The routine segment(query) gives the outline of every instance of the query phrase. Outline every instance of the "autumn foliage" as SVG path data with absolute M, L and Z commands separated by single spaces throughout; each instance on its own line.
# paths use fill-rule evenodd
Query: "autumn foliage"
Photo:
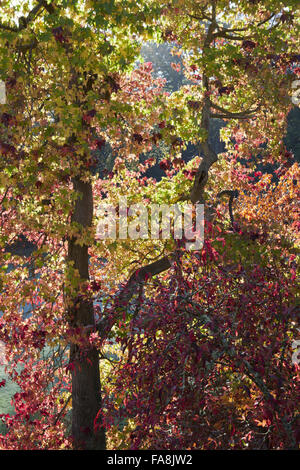
M 0 105 L 0 340 L 5 352 L 6 374 L 19 388 L 12 398 L 13 412 L 0 414 L 5 429 L 0 436 L 0 449 L 298 449 L 299 440 L 299 368 L 295 355 L 295 342 L 299 337 L 299 304 L 297 286 L 299 251 L 299 165 L 285 146 L 286 117 L 294 105 L 291 99 L 292 83 L 299 78 L 299 67 L 296 1 L 257 0 L 236 2 L 216 0 L 158 2 L 154 0 L 97 2 L 92 0 L 65 2 L 37 0 L 33 2 L 0 2 L 0 78 L 6 85 L 6 103 Z M 97 239 L 98 206 L 104 202 L 113 206 L 118 214 L 120 196 L 127 197 L 128 204 L 205 204 L 205 237 L 202 250 L 187 251 L 184 239 Z M 173 45 L 174 70 L 184 72 L 185 84 L 173 93 L 165 91 L 165 78 L 156 74 L 151 63 L 140 60 L 139 53 L 143 41 L 169 42 Z M 222 119 L 221 137 L 226 149 L 217 155 L 211 141 L 211 122 Z M 187 162 L 183 153 L 189 143 L 195 149 L 193 158 Z M 157 163 L 164 175 L 159 181 L 150 173 Z M 7 386 L 5 378 L 0 377 L 0 393 Z M 157 148 L 164 156 L 156 162 Z

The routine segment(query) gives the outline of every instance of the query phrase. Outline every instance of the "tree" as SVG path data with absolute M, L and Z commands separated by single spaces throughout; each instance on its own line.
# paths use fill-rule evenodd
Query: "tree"
M 31 10 L 27 1 L 16 25 L 8 20 L 15 17 L 16 7 L 5 1 L 1 6 L 1 79 L 6 82 L 7 98 L 1 117 L 2 231 L 1 231 L 3 283 L 2 308 L 4 312 L 2 336 L 12 360 L 20 361 L 20 350 L 27 362 L 24 370 L 15 379 L 24 391 L 15 397 L 17 412 L 12 431 L 12 445 L 23 428 L 23 446 L 39 446 L 42 440 L 46 446 L 66 445 L 59 428 L 54 436 L 50 434 L 66 408 L 65 401 L 57 403 L 56 390 L 70 391 L 68 379 L 57 361 L 63 358 L 70 343 L 70 360 L 67 368 L 72 376 L 72 436 L 76 447 L 101 449 L 105 447 L 104 429 L 93 431 L 94 419 L 101 405 L 98 351 L 93 347 L 87 347 L 88 340 L 76 341 L 84 325 L 95 322 L 91 295 L 86 295 L 89 279 L 88 249 L 94 243 L 92 174 L 91 169 L 95 163 L 91 157 L 92 149 L 102 149 L 107 139 L 118 152 L 119 161 L 132 149 L 139 135 L 132 120 L 138 117 L 144 122 L 143 112 L 147 108 L 148 122 L 140 132 L 146 135 L 151 124 L 151 107 L 161 86 L 161 80 L 151 81 L 151 68 L 142 66 L 129 78 L 139 46 L 138 41 L 133 39 L 134 34 L 152 34 L 153 30 L 147 26 L 147 5 L 122 4 L 122 12 L 119 3 L 73 2 L 71 6 L 66 2 L 37 1 Z M 26 266 L 19 266 L 19 259 L 6 254 L 4 248 L 20 235 L 26 235 L 37 247 L 32 256 L 38 279 L 26 279 Z M 52 363 L 52 370 L 42 372 L 41 349 L 52 344 L 57 346 Z M 33 316 L 25 321 L 20 308 L 26 296 L 30 298 Z M 47 417 L 47 425 L 45 419 L 29 421 L 38 414 Z M 14 268 L 9 276 L 6 271 L 8 260 Z M 145 100 L 145 106 L 135 105 L 136 98 Z M 23 401 L 31 397 L 25 415 Z M 17 337 L 19 358 L 13 354 Z M 36 382 L 34 392 L 29 382 L 34 378 Z M 54 381 L 50 394 L 46 389 Z M 143 20 L 136 23 L 136 13 Z M 63 339 L 58 346 L 59 336 Z
M 242 446 L 276 448 L 295 447 L 297 440 L 296 431 L 295 388 L 291 386 L 283 393 L 282 384 L 294 379 L 295 365 L 290 364 L 294 321 L 297 304 L 294 288 L 295 272 L 295 244 L 298 238 L 298 227 L 295 205 L 295 189 L 298 169 L 282 143 L 287 113 L 292 107 L 288 89 L 299 72 L 295 54 L 294 3 L 250 2 L 236 4 L 227 2 L 192 2 L 166 4 L 164 12 L 166 23 L 164 35 L 177 42 L 179 54 L 185 49 L 186 76 L 195 86 L 187 86 L 170 96 L 162 118 L 169 135 L 162 137 L 171 144 L 179 141 L 200 140 L 201 161 L 198 170 L 192 167 L 178 170 L 177 159 L 171 157 L 163 162 L 167 176 L 173 179 L 173 186 L 162 179 L 150 201 L 172 203 L 182 199 L 207 203 L 207 220 L 215 218 L 209 209 L 217 210 L 218 194 L 229 195 L 230 225 L 226 237 L 221 227 L 216 246 L 213 242 L 216 231 L 209 233 L 209 224 L 206 244 L 200 258 L 205 267 L 201 268 L 201 261 L 179 249 L 133 273 L 127 285 L 128 300 L 141 284 L 145 290 L 126 333 L 119 330 L 119 342 L 127 354 L 112 382 L 110 395 L 106 394 L 109 411 L 106 420 L 107 425 L 112 427 L 113 446 L 130 442 L 133 448 L 177 448 Z M 238 419 L 227 430 L 225 425 L 232 411 L 227 400 L 237 400 L 233 384 L 244 386 L 247 393 L 259 400 L 262 406 L 253 410 L 255 420 L 246 421 L 237 431 Z M 228 122 L 222 134 L 227 144 L 226 156 L 218 157 L 209 143 L 210 121 L 218 118 Z M 239 303 L 241 299 L 250 305 L 257 316 L 246 320 L 247 331 L 236 330 L 236 344 L 242 343 L 244 350 L 230 350 L 230 331 L 236 315 L 242 315 L 245 308 Z M 210 414 L 217 415 L 218 385 L 222 391 L 228 379 L 230 384 L 221 421 L 213 420 Z M 280 177 L 278 185 L 271 185 L 272 175 L 263 176 L 256 168 L 261 163 L 281 165 L 277 173 Z M 232 215 L 232 196 L 238 194 L 237 189 L 241 191 L 238 206 L 241 218 L 237 224 Z M 236 311 L 231 302 L 228 307 L 231 317 L 228 324 L 220 310 L 226 306 L 228 282 L 230 286 L 230 301 L 238 304 Z M 198 398 L 202 388 L 207 385 L 215 397 L 208 396 L 208 404 Z M 244 277 L 235 295 L 232 280 L 239 278 L 241 271 Z M 279 251 L 267 261 L 263 257 L 263 249 Z M 254 340 L 253 331 L 267 330 L 271 338 L 269 343 L 261 332 Z M 260 439 L 256 424 L 268 428 L 267 435 Z M 225 260 L 219 246 L 220 242 L 225 244 L 229 259 Z M 200 329 L 200 315 L 205 316 L 209 328 Z M 171 275 L 165 274 L 162 281 L 151 277 L 171 269 Z M 279 329 L 272 329 L 282 314 L 286 316 Z M 214 424 L 220 429 L 214 440 L 210 437 Z M 264 301 L 266 311 L 256 304 L 256 296 Z M 280 283 L 273 286 L 270 278 L 276 273 Z M 289 278 L 289 272 L 292 292 L 288 292 L 284 279 Z M 250 380 L 255 391 L 251 392 L 243 380 Z M 208 434 L 201 434 L 198 426 L 204 426 L 204 419 Z M 271 304 L 266 296 L 267 287 L 272 290 Z M 189 182 L 194 177 L 194 184 L 188 197 Z M 204 417 L 202 405 L 208 406 L 208 415 Z M 121 419 L 125 426 L 123 432 L 117 424 Z M 198 414 L 193 425 L 194 403 Z M 208 378 L 215 366 L 211 383 Z M 214 300 L 211 306 L 205 296 Z M 283 204 L 280 208 L 274 196 Z M 241 353 L 251 361 L 241 359 Z M 112 408 L 116 400 L 120 407 Z M 289 402 L 288 415 L 284 407 Z M 226 323 L 221 325 L 220 314 Z M 251 433 L 246 437 L 245 428 Z
M 226 1 L 175 1 L 171 4 L 146 0 L 142 2 L 60 2 L 37 1 L 30 11 L 27 5 L 17 26 L 6 20 L 14 8 L 4 1 L 0 33 L 2 49 L 1 79 L 6 81 L 8 101 L 1 117 L 2 189 L 2 275 L 3 283 L 1 333 L 12 366 L 24 361 L 24 369 L 9 372 L 22 389 L 14 398 L 17 415 L 5 418 L 10 432 L 0 440 L 4 448 L 67 448 L 104 449 L 105 428 L 127 408 L 124 418 L 133 420 L 133 434 L 128 440 L 134 446 L 209 446 L 205 435 L 194 433 L 192 441 L 187 438 L 191 425 L 191 407 L 183 400 L 182 391 L 175 387 L 171 398 L 162 387 L 145 396 L 145 387 L 164 379 L 170 370 L 149 372 L 150 360 L 156 356 L 151 344 L 172 350 L 179 363 L 178 383 L 188 385 L 188 397 L 200 404 L 199 391 L 206 380 L 217 395 L 229 379 L 222 420 L 210 419 L 217 412 L 209 395 L 207 423 L 223 430 L 234 393 L 234 374 L 247 374 L 240 381 L 263 403 L 268 415 L 275 413 L 279 431 L 272 436 L 269 446 L 294 446 L 294 388 L 288 390 L 289 411 L 282 415 L 282 403 L 275 409 L 271 397 L 276 385 L 262 382 L 262 370 L 252 372 L 252 361 L 262 364 L 252 346 L 261 340 L 259 354 L 265 354 L 265 338 L 249 327 L 250 340 L 242 365 L 238 354 L 245 343 L 242 328 L 244 318 L 238 320 L 235 347 L 231 350 L 233 315 L 242 315 L 244 302 L 252 304 L 254 325 L 271 328 L 278 306 L 289 310 L 289 320 L 273 332 L 275 360 L 268 363 L 272 372 L 278 364 L 278 355 L 292 350 L 294 289 L 287 286 L 288 272 L 294 281 L 295 210 L 290 195 L 298 168 L 290 166 L 281 138 L 291 102 L 287 93 L 292 77 L 285 72 L 295 64 L 295 2 L 253 1 L 234 3 Z M 119 195 L 128 196 L 128 203 L 205 203 L 208 235 L 203 250 L 189 254 L 177 240 L 145 240 L 95 241 L 96 214 L 93 209 L 103 200 L 117 208 Z M 280 228 L 269 221 L 274 218 L 284 222 L 285 212 L 269 208 L 275 190 L 255 173 L 255 156 L 260 155 L 262 162 L 282 162 L 280 197 L 289 204 L 292 225 L 285 228 L 285 240 L 268 266 L 249 267 L 246 254 L 240 256 L 241 246 L 254 238 L 276 246 Z M 163 80 L 151 80 L 151 64 L 146 63 L 134 70 L 141 37 L 169 40 L 178 45 L 188 84 L 170 95 L 162 93 Z M 135 356 L 144 368 L 121 362 L 111 387 L 106 385 L 105 408 L 101 402 L 99 356 L 106 361 L 105 347 L 114 340 L 123 345 L 125 358 Z M 143 175 L 153 161 L 140 162 L 138 157 L 162 139 L 169 148 L 169 155 L 161 164 L 167 176 L 158 183 Z M 37 246 L 30 261 L 35 263 L 36 278 L 27 278 L 28 266 L 20 265 L 20 258 L 5 253 L 4 247 L 22 233 Z M 92 175 L 91 150 L 101 149 L 108 140 L 116 154 L 113 171 L 98 178 Z M 210 145 L 210 121 L 223 118 L 228 124 L 222 132 L 228 152 L 219 158 Z M 177 414 L 172 408 L 158 434 L 145 438 L 145 432 L 157 424 L 157 417 L 172 400 L 180 404 Z M 277 264 L 286 263 L 276 272 L 291 301 L 281 300 L 282 290 L 272 284 L 275 300 L 266 292 Z M 186 166 L 179 155 L 187 141 L 199 145 L 199 155 Z M 196 322 L 197 303 L 208 309 L 210 331 Z M 120 387 L 122 376 L 130 392 L 134 377 L 139 387 L 129 406 Z M 67 437 L 63 420 L 70 403 L 70 391 L 72 395 L 72 439 Z M 245 440 L 245 428 L 253 424 L 252 418 L 240 427 L 235 416 L 231 425 L 238 428 L 237 447 Z M 229 196 L 230 223 L 215 215 L 224 208 L 223 196 Z M 212 242 L 217 231 L 224 235 L 226 251 Z M 231 444 L 228 433 L 236 434 L 231 427 L 223 441 L 216 432 L 216 446 Z M 262 199 L 262 220 L 255 222 L 255 204 Z M 251 260 L 262 256 L 259 244 L 251 245 Z M 19 308 L 28 302 L 33 316 L 25 319 Z M 262 295 L 271 312 L 255 300 L 250 290 Z M 240 191 L 236 221 L 232 209 L 236 190 Z M 210 297 L 218 300 L 224 321 L 222 330 L 216 307 Z M 143 413 L 148 397 L 153 416 L 150 420 Z M 283 380 L 295 373 L 284 361 Z M 236 163 L 239 157 L 251 160 L 244 168 Z M 226 360 L 218 377 L 216 360 Z M 171 429 L 175 429 L 178 439 L 167 441 Z M 280 427 L 284 421 L 289 434 L 283 438 Z M 260 421 L 261 408 L 249 407 Z M 198 293 L 205 287 L 208 305 Z M 51 347 L 51 354 L 44 358 L 45 346 Z M 102 301 L 98 307 L 93 306 L 94 299 Z M 7 261 L 15 268 L 8 273 Z M 215 350 L 211 338 L 219 340 Z M 70 358 L 65 361 L 70 344 Z M 265 323 L 259 317 L 266 314 Z
M 223 175 L 220 167 L 212 170 L 212 178 L 207 184 L 207 190 L 213 194 L 223 182 L 231 180 L 239 190 L 239 197 L 234 203 L 234 231 L 229 220 L 227 203 L 218 208 L 219 212 L 213 224 L 207 224 L 205 245 L 201 253 L 186 253 L 183 247 L 178 248 L 178 256 L 171 270 L 159 279 L 148 279 L 145 295 L 141 296 L 127 327 L 119 326 L 118 342 L 121 350 L 126 352 L 105 382 L 105 420 L 111 447 L 119 449 L 278 449 L 297 448 L 298 439 L 297 388 L 299 367 L 292 361 L 293 339 L 298 337 L 296 318 L 299 313 L 297 288 L 295 281 L 298 252 L 294 244 L 299 239 L 296 202 L 298 191 L 294 183 L 299 177 L 299 169 L 296 163 L 282 174 L 278 185 L 271 183 L 273 175 L 265 175 L 255 182 L 247 174 L 240 171 L 235 175 L 229 165 L 222 162 Z

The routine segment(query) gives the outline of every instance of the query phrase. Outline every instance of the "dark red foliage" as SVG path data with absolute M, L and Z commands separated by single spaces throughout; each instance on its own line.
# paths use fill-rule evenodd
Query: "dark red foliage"
M 242 43 L 242 48 L 247 51 L 251 51 L 256 47 L 256 43 L 254 41 L 248 40 L 244 40 Z
M 99 150 L 100 150 L 104 147 L 105 147 L 106 142 L 105 139 L 100 138 L 96 140 L 96 145 L 98 149 Z
M 16 149 L 13 145 L 6 143 L 2 141 L 0 141 L 0 152 L 5 155 L 15 155 L 16 151 Z
M 0 122 L 5 125 L 4 126 L 8 127 L 12 125 L 14 121 L 13 117 L 10 114 L 6 113 L 2 113 L 0 117 Z
M 136 133 L 134 133 L 132 137 L 133 141 L 134 141 L 140 144 L 143 142 L 143 138 L 140 134 Z
M 166 122 L 165 121 L 161 121 L 158 125 L 159 128 L 162 129 L 166 127 Z
M 187 103 L 189 107 L 195 110 L 199 110 L 201 107 L 201 102 L 197 101 L 189 100 Z
M 234 91 L 234 87 L 232 86 L 224 86 L 218 89 L 220 97 L 221 96 L 225 94 L 228 95 L 233 91 Z
M 56 41 L 62 44 L 68 42 L 63 29 L 60 25 L 60 27 L 54 28 L 53 27 L 52 32 Z
M 169 160 L 165 159 L 164 159 L 160 161 L 159 165 L 162 170 L 167 171 L 165 170 L 170 170 L 171 168 L 171 162 Z
M 186 266 L 183 257 L 161 281 L 156 280 L 151 289 L 153 295 L 144 299 L 131 321 L 126 333 L 117 338 L 121 348 L 128 351 L 128 357 L 107 384 L 109 392 L 106 396 L 104 423 L 110 429 L 118 421 L 135 423 L 126 436 L 131 442 L 131 449 L 266 449 L 297 448 L 297 365 L 292 362 L 290 332 L 294 330 L 297 311 L 293 298 L 293 288 L 288 276 L 290 262 L 281 257 L 280 262 L 262 259 L 260 264 L 245 258 L 245 263 L 234 262 L 230 255 L 227 262 L 226 244 L 220 251 L 213 239 L 207 238 L 202 252 L 190 253 Z M 249 245 L 249 238 L 235 233 L 242 244 Z M 256 243 L 260 234 L 250 233 L 251 243 Z M 122 404 L 116 409 L 116 396 Z

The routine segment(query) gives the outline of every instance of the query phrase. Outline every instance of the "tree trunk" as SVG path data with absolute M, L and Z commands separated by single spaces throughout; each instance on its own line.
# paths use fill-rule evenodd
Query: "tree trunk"
M 103 429 L 94 430 L 94 421 L 98 412 L 101 408 L 101 390 L 98 353 L 96 349 L 92 348 L 83 351 L 78 345 L 71 344 L 70 361 L 72 364 L 72 436 L 74 440 L 74 448 L 88 450 L 102 450 L 106 448 L 105 433 Z M 74 190 L 80 195 L 75 204 L 72 221 L 76 222 L 84 228 L 91 226 L 93 212 L 93 200 L 91 183 L 87 183 L 80 180 L 80 177 L 75 177 L 73 181 Z M 94 323 L 94 311 L 92 302 L 79 296 L 76 300 L 73 296 L 70 311 L 69 309 L 71 326 L 81 327 Z M 76 236 L 68 240 L 68 257 L 69 261 L 73 262 L 73 267 L 78 270 L 80 277 L 83 282 L 89 280 L 88 251 L 88 246 L 76 244 Z

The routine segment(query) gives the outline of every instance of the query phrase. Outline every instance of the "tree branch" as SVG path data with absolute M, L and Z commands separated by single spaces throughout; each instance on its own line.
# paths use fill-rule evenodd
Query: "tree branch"
M 36 18 L 40 11 L 44 8 L 52 15 L 55 11 L 54 7 L 50 4 L 47 3 L 47 0 L 39 0 L 36 6 L 32 8 L 32 10 L 28 13 L 27 17 L 21 17 L 19 20 L 19 26 L 17 27 L 11 26 L 0 22 L 0 29 L 6 30 L 7 31 L 14 32 L 18 33 L 27 28 L 28 25 Z
M 263 20 L 255 25 L 254 24 L 250 24 L 245 27 L 241 28 L 224 28 L 220 29 L 215 34 L 214 32 L 214 37 L 221 37 L 233 40 L 245 40 L 253 38 L 254 35 L 242 36 L 236 36 L 229 33 L 244 32 L 248 31 L 253 26 L 255 30 L 272 19 L 277 14 L 275 13 L 270 14 L 265 20 Z M 278 26 L 280 22 L 276 23 L 278 24 L 272 26 L 268 31 Z
M 224 195 L 230 196 L 229 197 L 229 212 L 231 223 L 232 228 L 234 229 L 234 220 L 232 207 L 234 198 L 237 198 L 239 194 L 238 190 L 224 190 L 217 194 L 217 198 L 219 198 Z
M 134 294 L 138 289 L 148 278 L 159 274 L 164 271 L 168 270 L 172 265 L 177 255 L 176 251 L 171 254 L 164 257 L 148 265 L 136 270 L 131 276 L 119 293 L 114 303 L 114 316 L 104 318 L 96 326 L 96 328 L 102 338 L 105 338 L 119 317 L 120 315 L 119 311 L 123 313 Z M 190 195 L 191 202 L 195 204 L 199 201 L 203 202 L 203 193 L 205 185 L 208 179 L 208 172 L 213 163 L 217 161 L 217 155 L 209 144 L 208 139 L 200 145 L 204 155 L 198 169 Z M 213 38 L 213 32 L 217 26 L 216 19 L 216 0 L 212 1 L 212 15 L 204 43 L 204 49 L 209 48 Z M 204 105 L 202 111 L 201 127 L 209 133 L 210 101 L 207 96 L 204 101 Z M 208 78 L 204 73 L 203 80 L 204 87 L 208 90 Z M 90 325 L 85 328 L 85 332 L 89 332 L 95 328 L 95 326 Z
M 214 119 L 234 119 L 243 120 L 248 119 L 254 116 L 255 115 L 238 116 L 231 115 L 229 114 L 211 113 L 210 117 Z
M 95 325 L 88 325 L 84 327 L 84 332 L 89 333 L 96 328 L 100 335 L 100 337 L 104 339 L 108 334 L 120 316 L 127 307 L 134 294 L 147 280 L 149 278 L 159 274 L 169 269 L 172 265 L 173 260 L 177 253 L 173 253 L 154 262 L 136 270 L 130 277 L 126 284 L 122 287 L 115 300 L 113 305 L 114 313 L 114 317 L 104 317 Z
M 218 117 L 222 116 L 222 118 L 243 119 L 248 118 L 253 116 L 253 114 L 259 110 L 261 106 L 261 104 L 259 104 L 256 108 L 252 109 L 250 108 L 246 110 L 238 112 L 232 112 L 211 102 L 210 101 L 210 106 L 215 109 L 219 111 L 220 111 L 221 114 L 216 114 L 210 113 L 210 116 L 215 118 Z

